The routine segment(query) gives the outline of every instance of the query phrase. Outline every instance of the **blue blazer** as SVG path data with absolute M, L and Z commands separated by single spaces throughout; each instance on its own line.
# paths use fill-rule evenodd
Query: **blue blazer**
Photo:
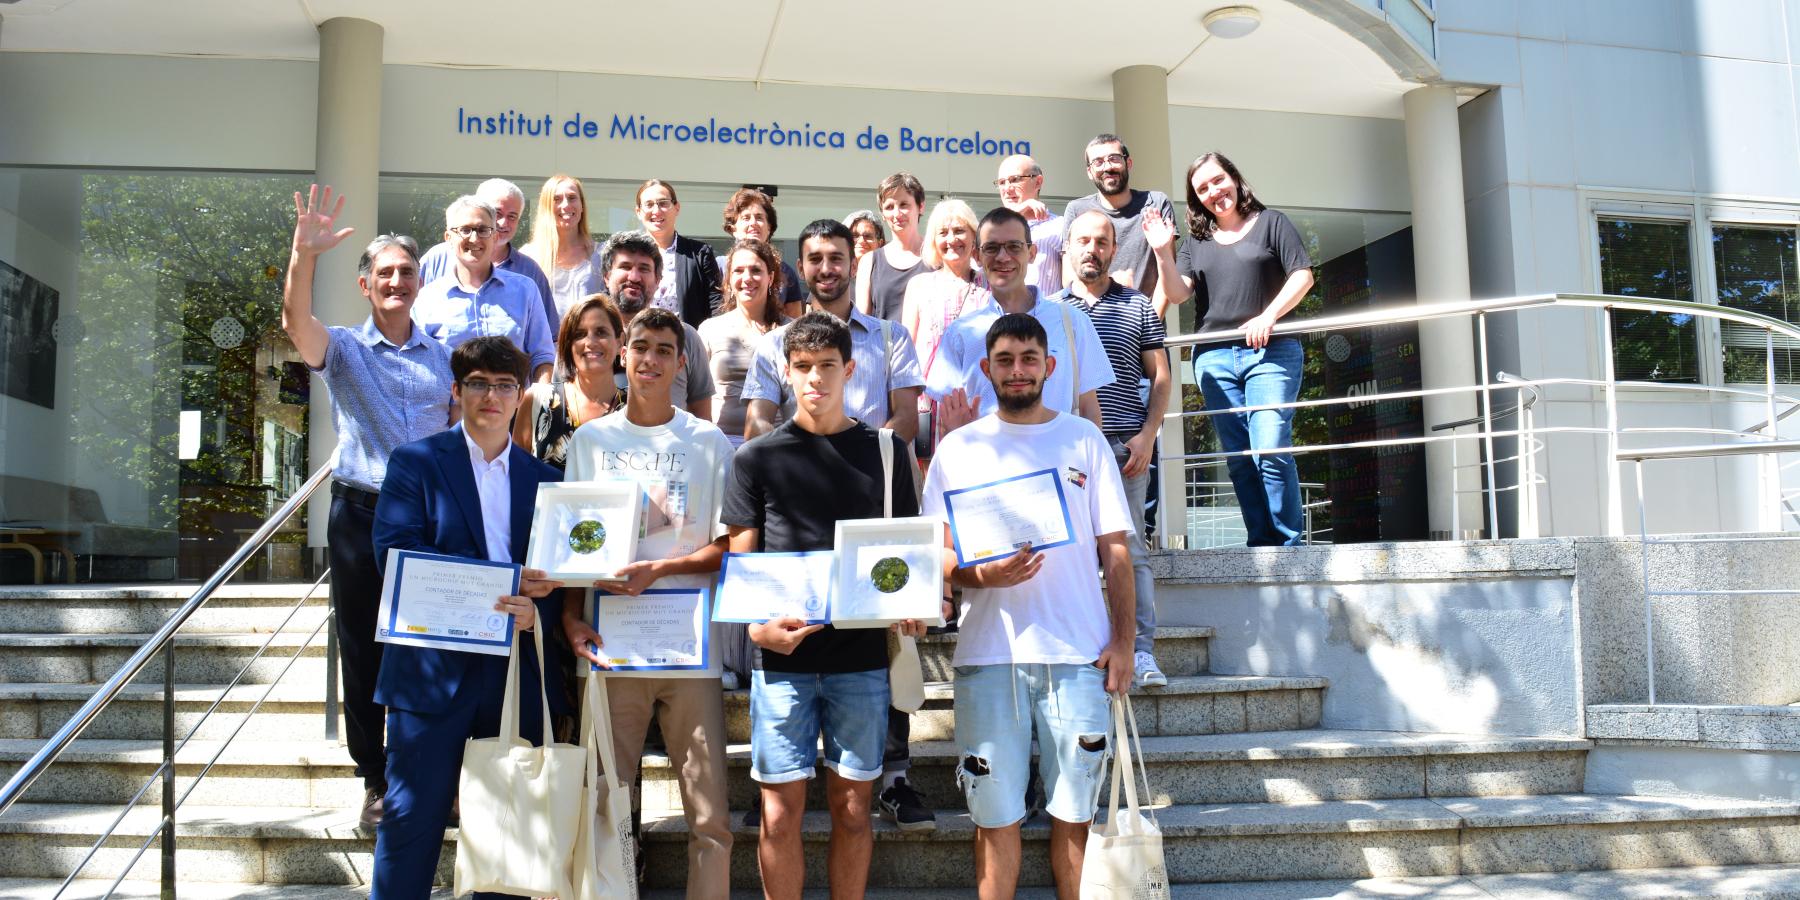
M 372 531 L 377 567 L 384 567 L 389 548 L 482 559 L 489 559 L 480 501 L 463 429 L 458 427 L 400 446 L 391 453 L 376 509 Z M 390 644 L 384 647 L 374 698 L 378 704 L 429 714 L 446 712 L 464 680 L 478 678 L 492 681 L 491 689 L 498 693 L 505 680 L 506 657 Z M 538 484 L 560 481 L 563 474 L 511 443 L 507 468 L 511 484 L 511 539 L 509 563 L 524 563 Z M 522 641 L 522 689 L 532 705 L 538 688 L 536 653 L 530 639 Z M 561 591 L 537 601 L 540 627 L 561 617 Z M 553 711 L 569 712 L 560 690 L 550 691 Z

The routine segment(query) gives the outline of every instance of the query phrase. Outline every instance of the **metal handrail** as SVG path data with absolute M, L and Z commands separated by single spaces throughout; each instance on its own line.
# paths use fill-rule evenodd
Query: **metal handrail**
M 164 623 L 57 731 L 0 789 L 0 816 L 10 809 L 42 774 L 146 666 L 156 655 L 172 645 L 173 636 L 254 554 L 260 550 L 290 516 L 301 508 L 318 488 L 329 480 L 332 468 L 328 465 L 320 468 L 222 565 Z M 173 678 L 170 665 L 165 673 L 165 680 Z
M 1754 443 L 1677 446 L 1620 450 L 1615 455 L 1615 460 L 1638 462 L 1654 460 L 1687 459 L 1729 456 L 1758 455 L 1772 453 L 1800 452 L 1800 441 L 1763 441 Z

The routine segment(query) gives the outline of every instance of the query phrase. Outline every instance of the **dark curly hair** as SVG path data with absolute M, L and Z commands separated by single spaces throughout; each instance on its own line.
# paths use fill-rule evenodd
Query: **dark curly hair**
M 1198 156 L 1187 169 L 1185 179 L 1187 214 L 1187 224 L 1192 237 L 1197 240 L 1205 240 L 1211 237 L 1217 224 L 1212 212 L 1204 207 L 1193 185 L 1194 176 L 1198 169 L 1208 162 L 1216 162 L 1237 186 L 1236 205 L 1240 215 L 1246 216 L 1267 209 L 1243 178 L 1238 169 L 1227 157 L 1215 150 Z

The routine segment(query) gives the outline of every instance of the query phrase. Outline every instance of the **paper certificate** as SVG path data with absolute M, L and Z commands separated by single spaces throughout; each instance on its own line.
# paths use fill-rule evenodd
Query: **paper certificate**
M 762 622 L 781 617 L 799 618 L 810 624 L 828 622 L 829 599 L 835 571 L 836 553 L 828 550 L 803 552 L 726 553 L 722 563 L 718 601 L 713 620 L 724 622 Z
M 710 620 L 706 589 L 659 589 L 651 588 L 634 597 L 594 591 L 590 618 L 603 643 L 598 653 L 614 671 L 660 670 L 669 671 L 706 669 L 709 663 L 710 645 Z
M 379 642 L 503 656 L 509 655 L 514 632 L 512 615 L 493 610 L 500 597 L 518 594 L 520 567 L 510 564 L 395 549 L 390 549 L 386 563 L 375 639 Z
M 1028 544 L 1036 551 L 1072 543 L 1073 528 L 1057 469 L 1045 469 L 977 486 L 947 491 L 944 498 L 959 568 L 1005 557 Z

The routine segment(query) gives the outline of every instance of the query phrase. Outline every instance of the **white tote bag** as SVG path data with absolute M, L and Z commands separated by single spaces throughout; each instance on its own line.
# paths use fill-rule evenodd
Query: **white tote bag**
M 605 676 L 596 672 L 585 679 L 582 743 L 586 764 L 586 782 L 572 869 L 575 891 L 570 900 L 634 900 L 637 896 L 630 790 L 619 778 L 610 725 L 610 709 Z
M 1115 752 L 1108 817 L 1104 825 L 1091 827 L 1086 845 L 1079 894 L 1080 900 L 1168 900 L 1171 896 L 1164 860 L 1161 831 L 1153 816 L 1141 806 L 1134 779 L 1134 750 L 1137 776 L 1143 779 L 1146 802 L 1151 796 L 1129 695 L 1118 695 L 1112 702 L 1112 744 Z M 1121 781 L 1127 808 L 1120 808 Z
M 499 734 L 496 738 L 470 739 L 465 745 L 460 782 L 461 823 L 454 878 L 454 894 L 459 897 L 476 890 L 536 897 L 573 897 L 569 864 L 575 844 L 583 772 L 582 749 L 574 745 L 553 743 L 547 695 L 540 689 L 543 719 L 542 747 L 533 747 L 519 735 L 520 634 L 516 636 L 509 660 Z M 536 645 L 542 689 L 544 652 L 541 630 L 531 632 Z
M 921 661 L 914 637 L 890 631 L 887 640 L 889 654 L 890 704 L 895 710 L 910 714 L 921 708 L 925 702 Z M 883 518 L 892 518 L 893 440 L 894 431 L 883 427 L 878 431 L 880 455 L 883 469 Z

